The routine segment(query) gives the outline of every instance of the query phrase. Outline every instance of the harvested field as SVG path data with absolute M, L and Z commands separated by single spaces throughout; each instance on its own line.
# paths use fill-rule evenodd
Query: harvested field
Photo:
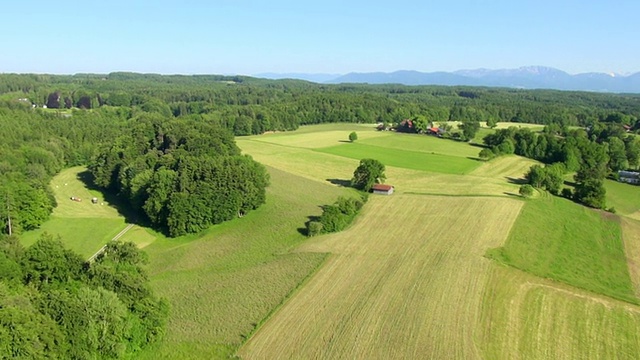
M 524 175 L 529 171 L 530 167 L 536 164 L 540 164 L 539 162 L 523 157 L 513 155 L 511 156 L 502 156 L 486 162 L 482 165 L 471 172 L 469 175 L 503 180 L 504 181 L 510 181 L 524 179 Z
M 145 352 L 140 359 L 160 359 L 229 358 L 262 321 L 288 297 L 323 261 L 326 255 L 321 253 L 290 253 L 289 250 L 307 239 L 298 230 L 311 215 L 319 215 L 321 205 L 333 202 L 340 196 L 353 196 L 354 190 L 308 180 L 273 168 L 268 168 L 272 183 L 267 189 L 267 203 L 243 217 L 214 226 L 200 234 L 170 239 L 160 238 L 145 248 L 150 258 L 149 271 L 154 291 L 169 300 L 172 306 L 164 341 L 155 348 Z
M 346 358 L 357 359 L 422 358 L 479 358 L 481 354 L 476 344 L 476 326 L 480 320 L 481 303 L 491 262 L 482 257 L 487 248 L 500 245 L 506 238 L 523 202 L 504 198 L 457 198 L 433 196 L 395 195 L 391 197 L 373 197 L 353 226 L 345 232 L 318 238 L 304 245 L 299 251 L 331 252 L 329 259 L 312 279 L 287 303 L 241 348 L 239 355 L 247 359 L 290 358 Z

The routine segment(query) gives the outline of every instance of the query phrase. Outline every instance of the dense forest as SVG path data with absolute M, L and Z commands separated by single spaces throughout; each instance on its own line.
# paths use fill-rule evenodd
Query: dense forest
M 0 236 L 0 358 L 38 359 L 86 359 L 90 358 L 117 359 L 137 352 L 160 338 L 163 333 L 168 310 L 167 302 L 155 297 L 149 288 L 147 275 L 142 267 L 146 261 L 145 255 L 132 243 L 110 242 L 103 253 L 92 263 L 87 263 L 78 255 L 64 248 L 61 240 L 45 235 L 28 249 L 23 248 L 15 236 Z
M 143 268 L 146 258 L 131 244 L 109 243 L 106 251 L 90 264 L 64 248 L 60 240 L 46 236 L 26 250 L 19 244 L 19 233 L 37 228 L 46 220 L 57 203 L 48 184 L 53 176 L 66 167 L 84 165 L 90 169 L 95 184 L 123 199 L 143 220 L 171 236 L 201 231 L 207 227 L 247 213 L 263 204 L 269 179 L 264 167 L 240 152 L 234 141 L 234 136 L 293 130 L 301 125 L 334 122 L 382 123 L 396 127 L 411 118 L 419 132 L 435 121 L 443 128 L 452 128 L 446 121 L 461 121 L 459 140 L 470 140 L 480 124 L 501 121 L 547 124 L 544 134 L 515 128 L 498 131 L 485 139 L 485 158 L 511 152 L 542 161 L 550 165 L 531 169 L 529 182 L 557 194 L 565 172 L 577 171 L 575 192 L 567 195 L 590 206 L 603 207 L 602 179 L 613 171 L 640 165 L 640 146 L 633 133 L 639 130 L 640 96 L 542 90 L 531 91 L 490 88 L 383 85 L 322 85 L 293 80 L 274 81 L 235 76 L 165 76 L 150 74 L 114 73 L 106 75 L 84 74 L 69 76 L 0 74 L 0 218 L 3 224 L 0 228 L 0 353 L 19 358 L 119 358 L 136 352 L 161 337 L 168 306 L 151 294 Z M 312 224 L 311 234 L 335 230 L 345 226 L 362 205 L 361 201 L 341 199 L 336 204 L 324 207 L 324 215 Z

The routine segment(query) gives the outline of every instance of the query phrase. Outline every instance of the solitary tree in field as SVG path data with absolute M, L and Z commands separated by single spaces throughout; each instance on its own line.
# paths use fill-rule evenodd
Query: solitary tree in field
M 363 191 L 369 191 L 374 184 L 383 182 L 386 178 L 385 173 L 385 166 L 377 160 L 373 159 L 362 159 L 359 165 L 355 171 L 354 176 L 351 181 L 352 186 Z
M 349 134 L 349 140 L 352 142 L 358 139 L 357 133 L 354 131 Z
M 534 188 L 529 184 L 525 184 L 521 186 L 519 190 L 520 195 L 524 197 L 529 197 L 533 194 L 534 190 Z

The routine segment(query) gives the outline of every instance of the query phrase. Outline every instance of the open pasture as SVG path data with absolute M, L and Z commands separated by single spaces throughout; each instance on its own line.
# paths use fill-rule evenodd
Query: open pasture
M 408 195 L 395 195 L 391 197 L 373 197 L 352 227 L 341 233 L 316 238 L 299 248 L 301 252 L 331 252 L 329 259 L 303 288 L 296 294 L 241 348 L 239 355 L 246 359 L 286 358 L 341 358 L 364 359 L 425 358 L 481 358 L 476 341 L 482 298 L 491 262 L 482 256 L 485 250 L 504 242 L 523 202 L 504 198 L 461 198 Z
M 53 178 L 50 185 L 56 198 L 57 204 L 52 215 L 56 217 L 71 218 L 108 218 L 115 219 L 120 217 L 116 208 L 107 202 L 100 191 L 89 189 L 81 179 L 90 177 L 88 171 L 85 167 L 74 167 L 63 170 Z M 94 204 L 90 201 L 94 197 L 98 198 L 98 203 Z M 72 201 L 71 197 L 79 198 L 82 201 Z
M 622 237 L 624 244 L 624 250 L 631 280 L 636 297 L 640 298 L 640 221 L 638 220 L 627 218 L 622 218 L 621 221 Z
M 86 183 L 88 174 L 86 167 L 74 167 L 63 170 L 53 178 L 50 185 L 56 198 L 57 206 L 53 211 L 51 218 L 43 224 L 40 228 L 20 235 L 21 242 L 26 246 L 33 244 L 44 232 L 60 237 L 68 248 L 87 258 L 92 255 L 127 226 L 124 218 L 112 204 L 108 203 L 101 192 L 88 188 Z M 135 243 L 139 246 L 145 246 L 152 242 L 160 235 L 149 231 L 139 226 L 135 226 L 119 239 L 123 241 L 130 241 Z M 98 204 L 91 203 L 92 197 L 98 198 Z M 81 201 L 72 201 L 71 197 L 81 198 Z
M 431 136 L 390 132 L 378 132 L 381 136 L 366 138 L 357 141 L 358 144 L 363 144 L 382 147 L 388 149 L 394 149 L 406 151 L 421 152 L 429 154 L 436 154 L 468 158 L 476 158 L 481 148 L 470 145 L 466 143 Z
M 380 161 L 387 166 L 392 166 L 396 167 L 430 172 L 450 174 L 465 174 L 480 166 L 481 162 L 470 158 L 415 151 L 409 149 L 403 150 L 363 144 L 356 142 L 325 148 L 315 149 L 317 151 L 359 160 L 365 158 L 374 158 Z
M 552 278 L 570 285 L 633 303 L 637 303 L 626 260 L 619 221 L 615 216 L 581 206 L 565 199 L 554 197 L 546 197 L 527 202 L 504 247 L 490 252 L 491 256 L 505 263 L 544 278 Z
M 107 202 L 99 191 L 89 189 L 81 178 L 87 175 L 85 167 L 74 167 L 63 170 L 53 178 L 50 185 L 54 193 L 58 205 L 53 211 L 51 218 L 38 229 L 21 234 L 20 239 L 25 246 L 32 245 L 44 232 L 60 237 L 68 248 L 87 258 L 93 254 L 122 230 L 126 227 L 125 219 L 119 214 L 116 208 Z M 91 203 L 92 197 L 98 197 L 98 204 Z M 78 197 L 83 201 L 72 201 L 71 197 Z M 136 242 L 134 238 L 128 237 L 121 240 L 130 240 Z M 139 227 L 135 227 L 131 230 L 143 230 Z M 146 238 L 145 242 L 153 241 L 153 239 Z
M 523 128 L 527 128 L 533 131 L 542 131 L 545 125 L 541 124 L 526 123 L 508 122 L 498 122 L 496 127 L 494 128 L 499 129 L 505 129 L 510 127 Z
M 386 154 L 393 153 L 396 160 L 413 167 L 432 168 L 434 172 L 399 167 L 386 163 L 387 183 L 393 184 L 398 192 L 406 192 L 430 194 L 465 195 L 488 195 L 505 196 L 505 194 L 518 194 L 518 185 L 509 182 L 507 178 L 514 179 L 522 178 L 532 161 L 521 157 L 503 157 L 487 162 L 483 162 L 467 159 L 465 155 L 479 152 L 478 148 L 465 143 L 425 136 L 384 132 L 383 135 L 354 143 L 339 145 L 347 148 L 353 145 L 361 149 L 365 147 L 370 150 L 364 156 L 381 160 Z M 360 159 L 345 157 L 301 147 L 285 146 L 258 141 L 261 137 L 237 138 L 238 146 L 262 163 L 306 178 L 321 182 L 348 183 Z M 315 134 L 323 139 L 325 135 L 322 131 L 315 133 L 307 128 L 318 130 L 321 127 L 312 126 L 302 128 L 306 131 L 300 135 L 295 132 L 284 134 L 294 143 L 297 136 L 310 136 Z M 476 168 L 467 175 L 451 174 L 452 163 L 474 166 Z M 440 167 L 435 163 L 418 162 L 407 154 L 415 154 L 419 158 L 431 156 L 453 161 L 440 163 Z M 410 147 L 417 146 L 420 151 L 411 152 L 400 150 L 404 142 Z M 434 146 L 439 146 L 440 153 L 432 154 L 426 152 Z M 329 127 L 323 125 L 322 129 L 332 132 Z

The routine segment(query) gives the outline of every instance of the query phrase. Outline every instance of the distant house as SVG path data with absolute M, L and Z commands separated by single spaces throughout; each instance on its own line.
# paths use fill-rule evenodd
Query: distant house
M 623 125 L 623 127 L 626 132 L 630 132 L 632 129 L 632 127 L 628 125 Z
M 372 191 L 374 194 L 389 195 L 393 194 L 394 190 L 394 187 L 390 185 L 384 184 L 376 184 L 372 186 Z
M 621 171 L 623 170 L 619 171 L 618 172 L 619 181 L 631 184 L 636 184 L 636 185 L 640 184 L 640 174 L 639 172 L 629 171 Z

